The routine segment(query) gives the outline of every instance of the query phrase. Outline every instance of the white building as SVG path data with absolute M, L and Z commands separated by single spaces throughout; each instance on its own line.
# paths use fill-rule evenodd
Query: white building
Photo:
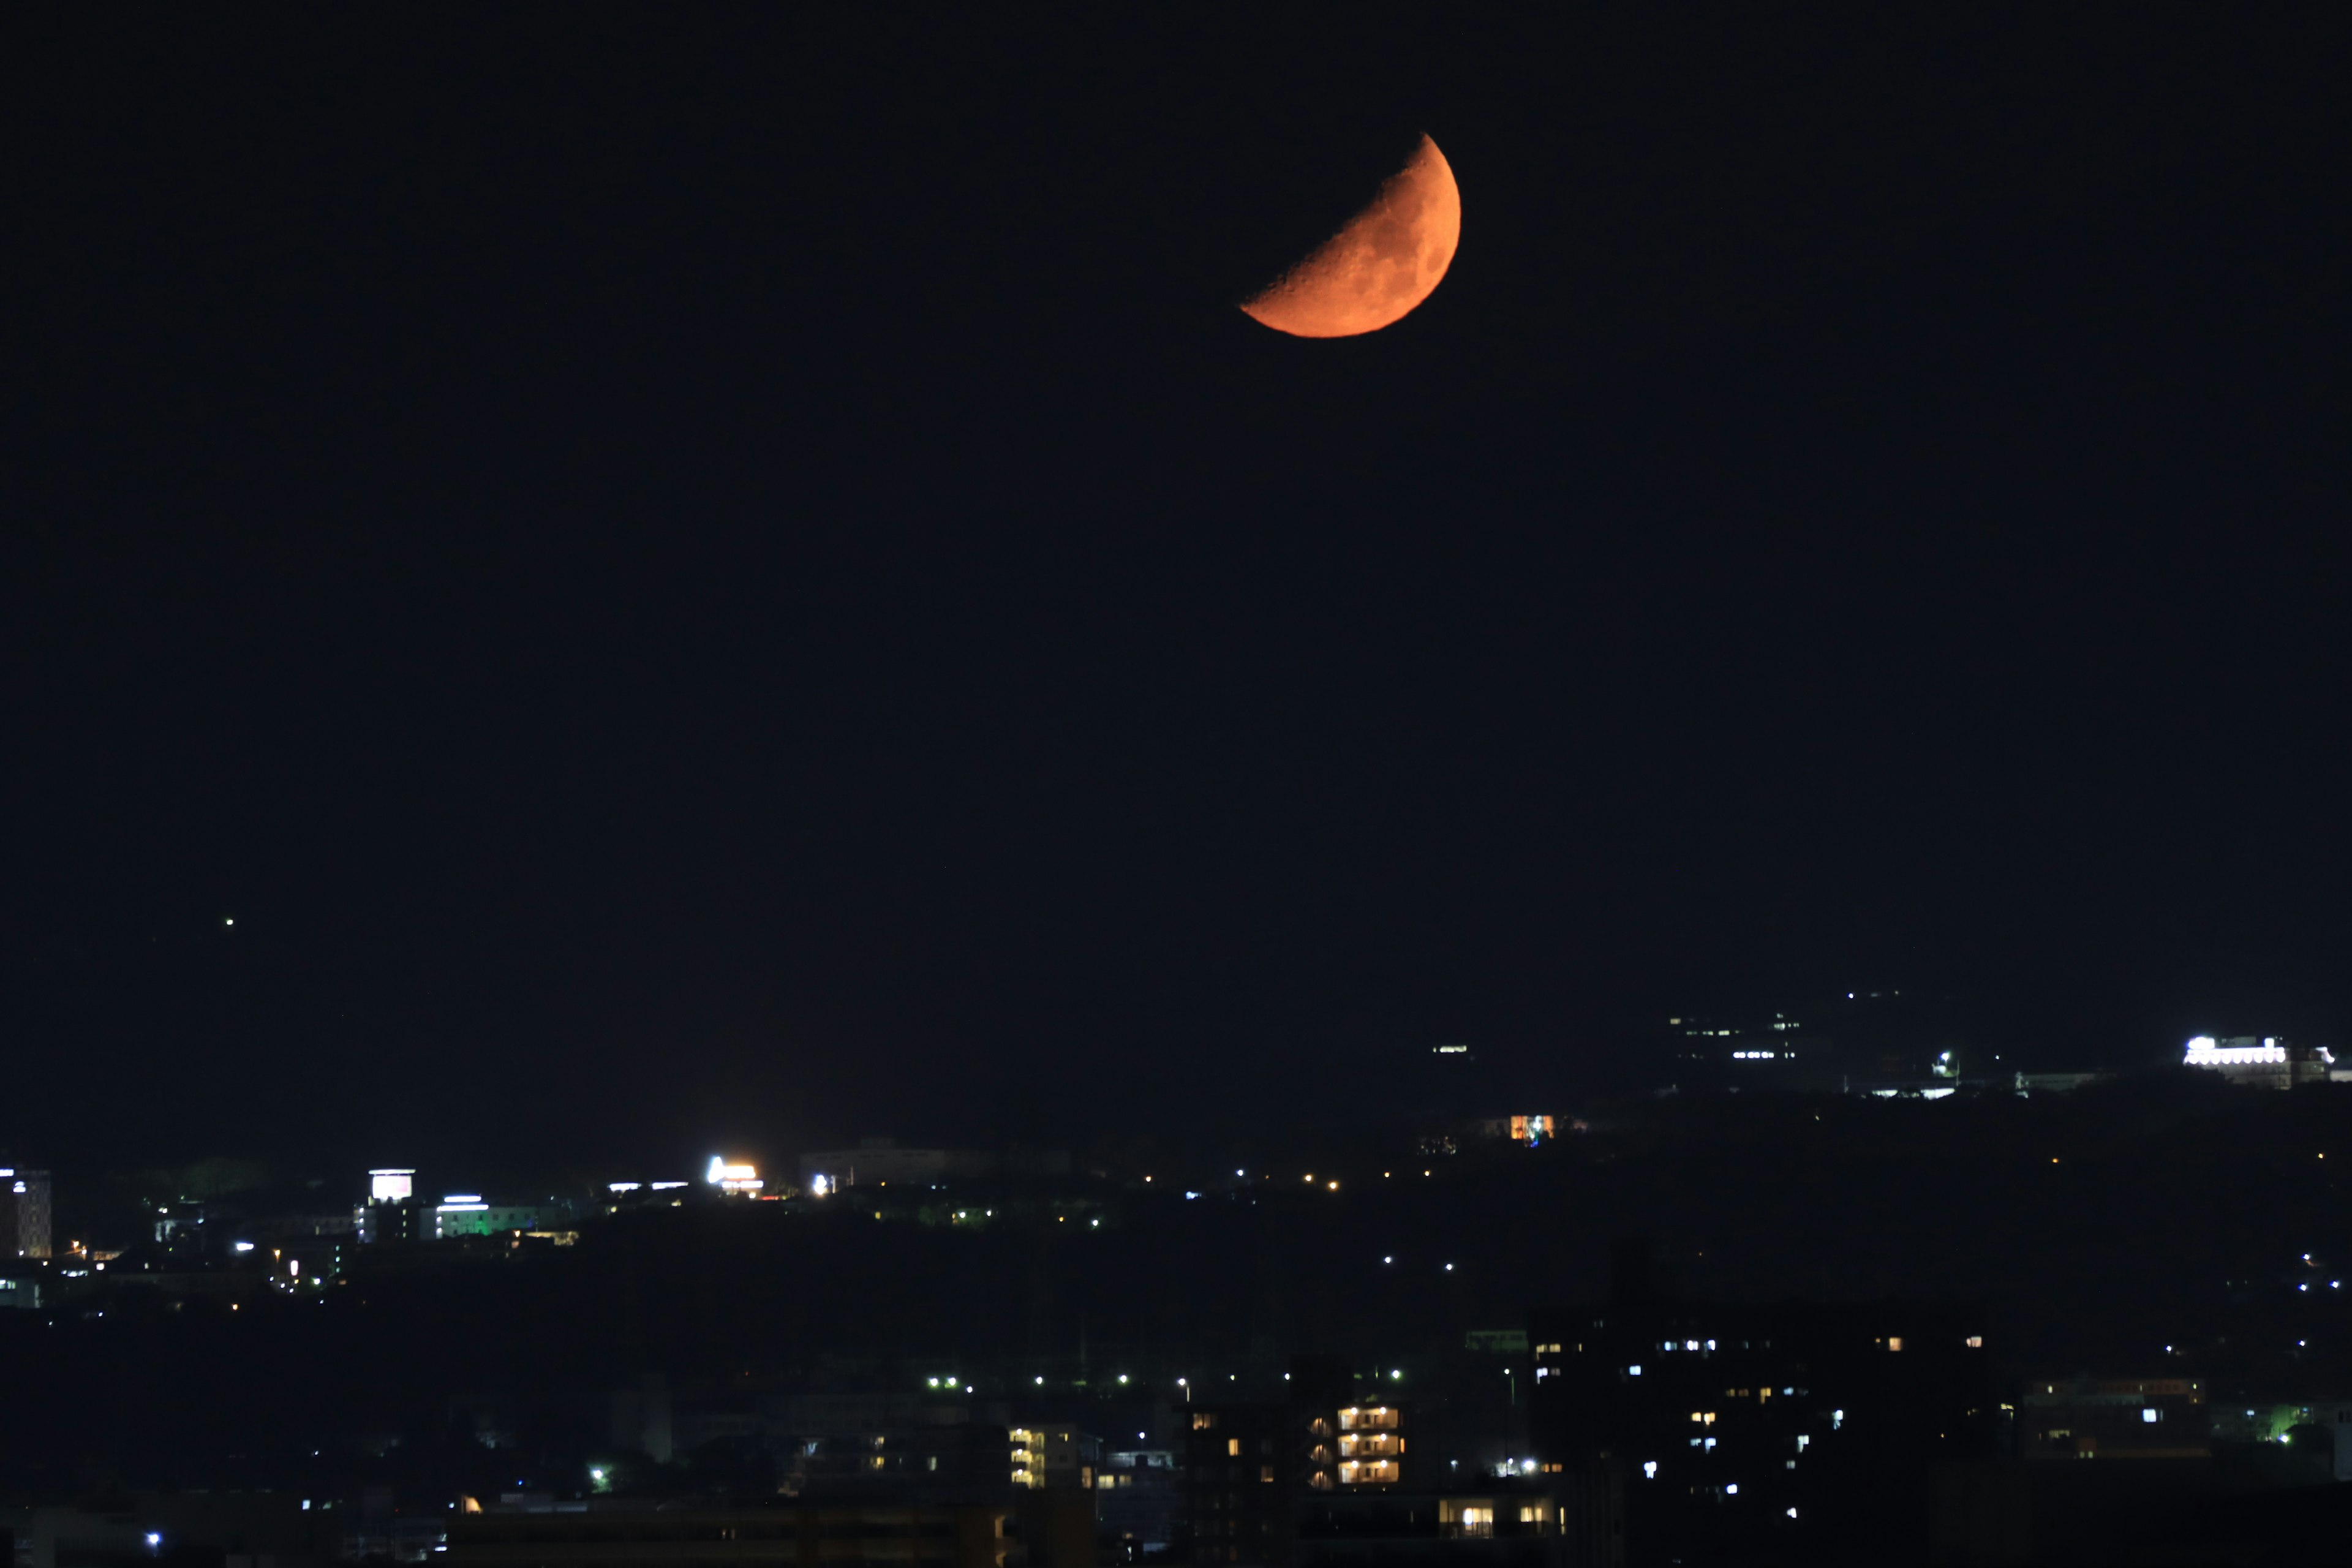
M 2237 1084 L 2285 1090 L 2307 1083 L 2328 1081 L 2334 1058 L 2325 1047 L 2297 1047 L 2279 1037 L 2199 1037 L 2188 1041 L 2183 1064 L 2216 1071 Z

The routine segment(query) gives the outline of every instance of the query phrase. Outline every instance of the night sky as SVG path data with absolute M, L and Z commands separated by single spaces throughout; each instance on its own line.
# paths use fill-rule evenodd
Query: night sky
M 10 21 L 1 572 L 0 1147 L 66 1170 L 240 1153 L 343 1175 L 378 1162 L 682 1173 L 715 1146 L 770 1155 L 857 1134 L 1085 1143 L 1107 1132 L 1378 1109 L 1390 1070 L 1441 1040 L 1472 1041 L 1509 1093 L 1558 1100 L 1654 1079 L 1637 1031 L 1690 1007 L 1793 1005 L 1865 983 L 1962 996 L 1979 1035 L 2049 1068 L 2158 1059 L 2200 1028 L 2352 1044 L 2347 709 L 2348 67 L 2340 6 L 1720 8 L 1500 22 L 1242 19 L 1171 7 L 972 7 L 946 23 L 803 7 L 335 8 L 331 14 Z M 1426 131 L 1462 184 L 1463 246 L 1437 294 L 1392 330 L 1327 343 L 1278 337 L 1233 307 L 1350 213 Z

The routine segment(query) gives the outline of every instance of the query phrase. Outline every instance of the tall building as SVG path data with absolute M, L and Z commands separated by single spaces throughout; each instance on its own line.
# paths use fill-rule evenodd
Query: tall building
M 1534 1313 L 1530 1440 L 1543 1474 L 1567 1479 L 1611 1471 L 1622 1478 L 1631 1548 L 1636 1561 L 1705 1560 L 1733 1542 L 1797 1554 L 1878 1531 L 1925 1529 L 1928 1470 L 1934 1462 L 1990 1455 L 2000 1420 L 1978 1309 L 1911 1302 L 1745 1306 L 1676 1300 L 1650 1280 L 1641 1249 L 1624 1247 L 1612 1298 L 1600 1306 Z
M 45 1171 L 0 1167 L 0 1247 L 8 1257 L 45 1259 L 53 1254 L 51 1173 Z
M 1196 1563 L 1290 1564 L 1297 1560 L 1298 1510 L 1303 1500 L 1323 1495 L 1360 1494 L 1400 1489 L 1406 1483 L 1411 1425 L 1408 1407 L 1379 1390 L 1376 1377 L 1360 1380 L 1343 1363 L 1315 1357 L 1296 1357 L 1281 1399 L 1188 1405 L 1185 1436 L 1187 1510 Z

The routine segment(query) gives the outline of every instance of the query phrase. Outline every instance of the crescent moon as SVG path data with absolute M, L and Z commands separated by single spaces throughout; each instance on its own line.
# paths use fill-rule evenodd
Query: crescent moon
M 1322 245 L 1239 308 L 1267 327 L 1298 337 L 1326 338 L 1359 335 L 1390 326 L 1423 302 L 1444 279 L 1458 246 L 1461 218 L 1460 195 L 1449 163 L 1426 134 L 1401 170 L 1385 181 L 1370 203 Z

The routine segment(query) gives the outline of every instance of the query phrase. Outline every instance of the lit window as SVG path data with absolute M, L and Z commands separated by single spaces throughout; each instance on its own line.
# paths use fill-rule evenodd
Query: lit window
M 1891 1352 L 1900 1352 L 1904 1347 L 1903 1339 L 1899 1336 L 1892 1336 L 1885 1341 L 1886 1348 Z
M 1981 1335 L 1970 1335 L 1966 1338 L 1965 1343 L 1968 1348 L 1976 1349 L 1982 1349 L 1983 1342 Z
M 1228 1439 L 1227 1454 L 1231 1457 L 1239 1457 L 1242 1452 L 1242 1440 L 1236 1436 Z
M 2141 1418 L 2144 1423 L 2152 1424 L 2158 1422 L 2160 1418 L 2160 1413 L 2158 1409 L 2151 1407 L 2144 1407 L 2141 1412 Z
M 1192 1416 L 1192 1425 L 1194 1430 L 1213 1429 L 1216 1424 L 1216 1415 L 1213 1413 L 1195 1413 Z

